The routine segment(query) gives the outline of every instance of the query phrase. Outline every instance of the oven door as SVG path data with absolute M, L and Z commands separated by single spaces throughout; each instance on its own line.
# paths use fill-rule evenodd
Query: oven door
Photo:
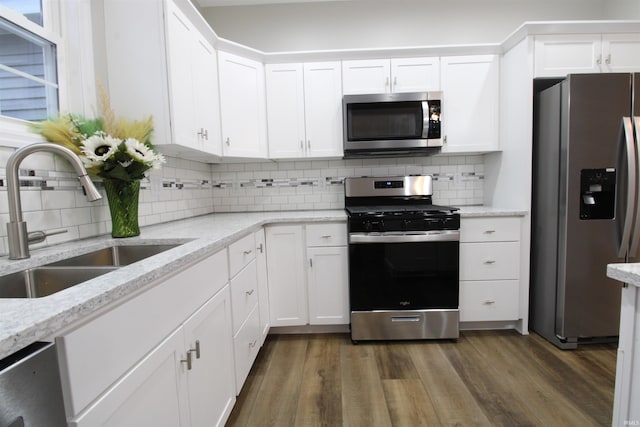
M 350 233 L 349 238 L 350 301 L 351 311 L 448 309 L 458 309 L 459 297 L 459 230 L 443 230 L 411 234 L 377 233 Z

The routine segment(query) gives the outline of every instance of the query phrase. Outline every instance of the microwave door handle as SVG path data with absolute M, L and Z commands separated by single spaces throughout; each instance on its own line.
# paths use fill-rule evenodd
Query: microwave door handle
M 619 258 L 624 258 L 629 246 L 629 241 L 631 237 L 632 225 L 632 218 L 634 211 L 636 195 L 637 170 L 636 157 L 633 136 L 633 126 L 630 117 L 623 117 L 622 122 L 622 132 L 624 135 L 624 142 L 626 150 L 627 162 L 627 183 L 626 206 L 626 210 L 624 218 L 624 223 L 618 254 Z
M 430 114 L 429 101 L 422 101 L 423 122 L 422 131 L 422 138 L 425 139 L 428 137 L 429 125 Z
M 634 223 L 634 227 L 631 236 L 631 247 L 629 253 L 629 257 L 636 257 L 637 252 L 640 244 L 640 209 L 636 209 L 636 214 Z M 633 134 L 630 138 L 635 142 L 636 153 L 640 153 L 640 117 L 637 116 L 633 118 Z M 636 189 L 640 188 L 640 174 L 636 168 L 636 174 L 637 184 Z M 636 165 L 636 167 L 640 166 L 640 165 Z M 638 201 L 636 199 L 636 204 Z M 635 139 L 633 138 L 635 135 Z

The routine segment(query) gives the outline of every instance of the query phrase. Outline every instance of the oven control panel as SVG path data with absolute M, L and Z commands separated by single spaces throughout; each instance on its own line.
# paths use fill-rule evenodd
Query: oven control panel
M 446 215 L 435 215 L 424 217 L 410 218 L 412 217 L 397 218 L 392 215 L 385 215 L 378 217 L 350 217 L 349 222 L 349 226 L 350 232 L 380 232 L 403 231 L 421 231 L 444 230 L 458 230 L 460 227 L 460 217 L 458 213 Z

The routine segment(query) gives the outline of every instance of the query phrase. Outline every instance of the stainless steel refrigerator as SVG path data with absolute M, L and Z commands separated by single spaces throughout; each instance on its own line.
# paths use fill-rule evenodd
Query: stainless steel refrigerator
M 534 100 L 534 120 L 530 305 L 530 328 L 560 348 L 576 348 L 579 344 L 615 340 L 619 332 L 620 299 L 622 283 L 606 277 L 606 264 L 636 261 L 640 242 L 639 177 L 638 166 L 640 114 L 640 74 L 571 74 L 565 79 L 537 93 Z

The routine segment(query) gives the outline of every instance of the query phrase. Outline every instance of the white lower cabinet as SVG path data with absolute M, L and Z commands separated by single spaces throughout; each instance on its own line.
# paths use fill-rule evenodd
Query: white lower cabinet
M 348 283 L 348 253 L 346 245 L 347 232 L 345 223 L 319 223 L 304 225 L 275 225 L 266 227 L 267 261 L 271 326 L 292 326 L 332 324 L 349 324 Z
M 231 300 L 233 324 L 233 340 L 235 367 L 235 376 L 236 392 L 239 394 L 262 343 L 262 330 L 260 320 L 258 270 L 257 270 L 258 260 L 255 236 L 259 233 L 252 233 L 234 243 L 229 246 Z
M 520 289 L 520 218 L 513 217 L 462 218 L 460 232 L 460 322 L 511 321 L 519 319 Z
M 309 323 L 318 325 L 323 324 L 350 324 L 349 309 L 348 280 L 348 250 L 346 244 L 347 231 L 345 224 L 313 224 L 306 227 L 307 256 L 309 260 L 308 271 L 308 281 Z
M 228 284 L 228 261 L 226 251 L 220 251 L 163 280 L 142 293 L 55 339 L 58 349 L 66 410 L 70 425 L 79 426 L 181 426 L 224 425 L 235 401 L 235 391 L 231 307 L 231 296 Z
M 259 312 L 261 335 L 261 346 L 265 340 L 270 328 L 269 294 L 268 278 L 267 274 L 266 241 L 264 228 L 261 228 L 260 230 L 254 233 L 256 248 L 256 260 L 258 295 Z
M 233 355 L 231 351 L 230 312 L 230 297 L 227 285 L 151 352 L 92 405 L 70 422 L 71 426 L 168 426 L 223 426 L 235 403 L 235 390 L 233 378 Z

